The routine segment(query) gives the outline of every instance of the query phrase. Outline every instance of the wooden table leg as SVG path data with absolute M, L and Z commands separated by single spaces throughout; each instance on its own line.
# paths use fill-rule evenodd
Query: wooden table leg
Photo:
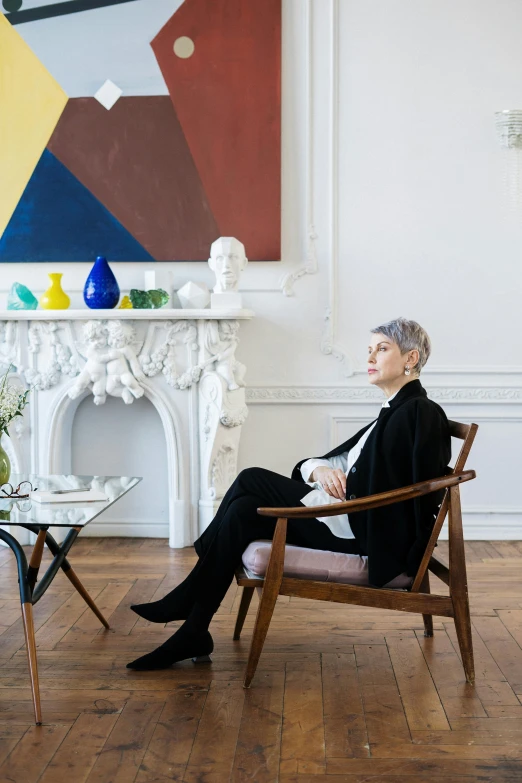
M 81 527 L 73 527 L 70 533 L 75 535 L 69 542 L 64 542 L 60 547 L 47 530 L 46 537 L 46 543 L 52 554 L 54 555 L 55 561 L 59 558 L 57 565 L 54 568 L 50 566 L 47 573 L 42 578 L 39 587 L 36 588 L 34 603 L 39 599 L 54 577 L 54 573 L 49 572 L 61 569 L 84 600 L 105 628 L 109 629 L 109 624 L 100 611 L 86 589 L 81 582 L 68 561 L 66 556 L 76 537 L 82 529 Z
M 47 528 L 43 528 L 38 531 L 37 539 L 34 545 L 27 574 L 27 581 L 31 591 L 34 589 L 41 563 L 47 532 Z
M 42 717 L 40 700 L 38 670 L 37 661 L 34 624 L 32 603 L 26 602 L 21 604 L 27 653 L 32 694 L 36 725 L 42 725 Z
M 24 631 L 29 667 L 32 694 L 36 724 L 41 726 L 42 720 L 39 687 L 34 624 L 33 615 L 32 590 L 28 583 L 28 574 L 29 568 L 24 550 L 18 541 L 7 531 L 0 530 L 0 540 L 4 541 L 14 553 L 17 563 L 19 589 Z M 40 551 L 39 557 L 41 561 L 42 538 L 39 534 L 35 545 L 36 555 L 33 555 L 32 563 L 38 563 L 38 551 Z
M 89 607 L 107 630 L 110 628 L 108 621 L 104 617 L 87 591 L 70 565 L 67 570 L 63 569 L 65 574 L 70 581 Z

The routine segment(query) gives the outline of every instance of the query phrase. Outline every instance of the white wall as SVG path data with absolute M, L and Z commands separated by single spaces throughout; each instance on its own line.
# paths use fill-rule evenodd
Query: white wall
M 258 464 L 288 474 L 298 458 L 324 452 L 337 438 L 343 439 L 373 417 L 379 402 L 366 395 L 365 353 L 369 328 L 399 314 L 419 320 L 433 338 L 433 354 L 422 380 L 452 418 L 479 423 L 478 441 L 468 465 L 478 470 L 478 480 L 462 489 L 467 537 L 522 538 L 522 507 L 517 490 L 522 424 L 522 365 L 518 324 L 522 250 L 522 219 L 511 216 L 503 182 L 504 158 L 495 134 L 494 110 L 522 106 L 522 4 L 513 0 L 284 0 L 283 62 L 283 262 L 250 264 L 241 280 L 245 306 L 257 312 L 254 321 L 242 324 L 238 358 L 246 364 L 250 414 L 243 428 L 239 468 Z M 2 265 L 2 290 L 16 279 L 45 289 L 45 265 Z M 213 281 L 206 264 L 172 264 L 178 287 L 188 279 Z M 122 290 L 141 285 L 144 264 L 114 264 Z M 89 268 L 85 264 L 62 265 L 65 289 L 80 291 Z M 282 294 L 284 276 L 299 271 L 301 276 L 287 283 L 294 296 Z

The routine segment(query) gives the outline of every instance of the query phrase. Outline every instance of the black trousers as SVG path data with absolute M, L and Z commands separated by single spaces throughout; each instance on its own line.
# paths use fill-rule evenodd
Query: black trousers
M 248 544 L 255 540 L 273 538 L 277 519 L 258 515 L 257 507 L 299 506 L 302 497 L 311 491 L 308 485 L 263 468 L 254 467 L 242 470 L 225 495 L 216 515 L 204 533 L 193 543 L 200 559 L 181 587 L 185 590 L 190 597 L 210 610 L 216 611 L 224 597 L 242 560 L 242 555 Z M 312 517 L 288 520 L 287 543 L 309 548 L 356 554 L 361 552 L 355 539 L 345 539 L 334 536 L 325 524 Z

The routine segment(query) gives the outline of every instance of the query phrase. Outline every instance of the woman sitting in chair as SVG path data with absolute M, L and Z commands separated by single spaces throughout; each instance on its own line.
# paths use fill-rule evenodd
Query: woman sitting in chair
M 320 458 L 305 459 L 296 465 L 290 478 L 263 468 L 254 467 L 242 470 L 225 495 L 213 520 L 194 545 L 199 559 L 187 578 L 161 600 L 131 607 L 138 615 L 152 622 L 185 621 L 172 637 L 154 651 L 128 664 L 128 668 L 143 670 L 165 668 L 181 660 L 208 656 L 213 651 L 213 641 L 208 628 L 242 561 L 243 552 L 251 542 L 261 539 L 272 539 L 277 520 L 257 514 L 258 507 L 288 507 L 325 505 L 388 491 L 446 474 L 451 448 L 447 418 L 441 407 L 429 399 L 418 378 L 430 354 L 430 338 L 418 323 L 400 318 L 373 329 L 368 358 L 369 383 L 379 387 L 386 396 L 379 417 L 347 441 Z M 415 499 L 376 509 L 321 518 L 288 519 L 287 544 L 353 555 L 359 564 L 364 555 L 370 586 L 407 587 L 420 564 L 443 493 L 432 493 Z

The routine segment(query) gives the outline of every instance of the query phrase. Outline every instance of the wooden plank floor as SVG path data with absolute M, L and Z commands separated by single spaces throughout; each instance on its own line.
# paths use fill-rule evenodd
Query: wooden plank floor
M 287 783 L 361 783 L 365 781 L 447 783 L 522 780 L 522 542 L 467 542 L 477 677 L 476 688 L 465 684 L 452 622 L 435 617 L 435 638 L 424 640 L 421 616 L 280 597 L 252 689 L 243 690 L 242 682 L 257 599 L 253 600 L 240 643 L 231 640 L 240 595 L 234 584 L 210 627 L 216 644 L 212 663 L 195 665 L 188 660 L 166 671 L 136 673 L 125 668 L 126 662 L 155 647 L 173 633 L 177 624 L 165 627 L 139 620 L 129 609 L 130 604 L 158 598 L 182 579 L 197 559 L 192 549 L 170 550 L 164 540 L 87 538 L 78 540 L 69 557 L 77 573 L 111 623 L 111 631 L 104 630 L 61 572 L 35 611 L 44 726 L 35 728 L 20 615 L 15 561 L 10 551 L 0 548 L 0 783 L 157 783 L 161 781 Z M 432 590 L 445 593 L 446 587 L 432 577 Z M 438 555 L 447 558 L 447 545 L 439 544 Z

